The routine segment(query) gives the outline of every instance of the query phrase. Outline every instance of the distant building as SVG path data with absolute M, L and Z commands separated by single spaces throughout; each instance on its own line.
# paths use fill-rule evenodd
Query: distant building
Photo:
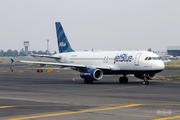
M 180 46 L 167 46 L 167 53 L 168 55 L 172 55 L 173 57 L 180 56 Z

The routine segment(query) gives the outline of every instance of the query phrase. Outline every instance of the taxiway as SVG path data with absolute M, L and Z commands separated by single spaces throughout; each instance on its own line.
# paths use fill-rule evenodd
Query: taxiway
M 82 79 L 79 77 L 79 73 L 75 71 L 69 70 L 56 70 L 52 73 L 42 72 L 44 73 L 38 73 L 34 70 L 27 69 L 26 67 L 20 66 L 22 67 L 13 66 L 14 68 L 13 72 L 11 72 L 8 65 L 2 65 L 0 68 L 0 119 L 15 120 L 57 120 L 61 119 L 66 120 L 81 120 L 79 119 L 88 120 L 107 120 L 111 119 L 116 120 L 149 120 L 156 119 L 154 120 L 180 119 L 180 82 L 165 82 L 160 80 L 156 80 L 150 81 L 150 84 L 146 86 L 142 85 L 142 81 L 134 77 L 130 76 L 128 84 L 119 84 L 118 80 L 119 76 L 104 76 L 102 80 L 91 84 L 84 84 Z M 160 75 L 178 74 L 179 70 L 164 70 Z

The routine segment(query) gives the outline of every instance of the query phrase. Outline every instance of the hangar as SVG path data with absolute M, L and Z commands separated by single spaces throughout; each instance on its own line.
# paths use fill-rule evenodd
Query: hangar
M 172 55 L 173 57 L 180 56 L 180 46 L 167 46 L 167 53 L 168 55 Z

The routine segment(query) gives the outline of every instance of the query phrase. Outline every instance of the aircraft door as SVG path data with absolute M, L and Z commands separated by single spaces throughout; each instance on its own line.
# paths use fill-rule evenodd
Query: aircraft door
M 103 62 L 104 63 L 108 63 L 109 57 L 107 56 L 105 56 Z
M 66 63 L 70 62 L 69 61 L 69 54 L 68 52 L 65 56 L 64 61 Z
M 134 63 L 135 66 L 139 66 L 139 60 L 142 53 L 138 53 L 135 58 Z

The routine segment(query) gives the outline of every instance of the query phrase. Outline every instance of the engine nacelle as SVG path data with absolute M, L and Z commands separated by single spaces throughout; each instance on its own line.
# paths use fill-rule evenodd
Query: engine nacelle
M 147 74 L 147 79 L 151 80 L 156 78 L 157 74 L 155 73 L 151 73 L 153 74 Z
M 151 73 L 153 74 L 147 74 L 147 79 L 150 80 L 155 79 L 157 75 L 156 73 Z M 142 79 L 144 79 L 144 75 L 138 74 L 133 75 L 137 78 Z
M 88 69 L 84 71 L 81 73 L 80 74 L 81 78 L 91 80 L 99 80 L 103 77 L 103 73 L 102 70 L 98 69 L 97 69 L 92 68 Z

